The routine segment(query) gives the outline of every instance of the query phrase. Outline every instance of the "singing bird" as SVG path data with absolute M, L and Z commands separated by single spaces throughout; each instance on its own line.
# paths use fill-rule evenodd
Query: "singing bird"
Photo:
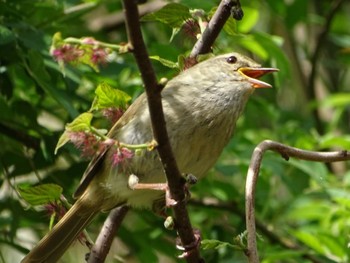
M 278 71 L 274 68 L 264 68 L 252 60 L 238 53 L 230 53 L 210 58 L 186 70 L 168 82 L 162 91 L 162 103 L 170 142 L 179 168 L 182 173 L 192 174 L 200 179 L 215 164 L 223 149 L 232 136 L 236 122 L 243 110 L 248 99 L 256 88 L 267 88 L 272 86 L 257 79 L 267 73 Z M 96 155 L 89 165 L 75 194 L 77 200 L 65 215 L 53 228 L 29 253 L 22 261 L 22 263 L 46 262 L 55 263 L 64 253 L 81 232 L 90 222 L 97 213 L 110 210 L 115 207 L 125 204 L 134 208 L 143 208 L 150 209 L 164 205 L 164 192 L 149 189 L 135 190 L 131 189 L 128 182 L 130 175 L 135 175 L 142 184 L 167 182 L 156 150 L 125 160 L 122 165 L 113 165 L 111 147 Z M 141 144 L 153 140 L 150 118 L 146 96 L 142 94 L 127 110 L 123 116 L 116 122 L 108 134 L 108 137 L 127 144 Z

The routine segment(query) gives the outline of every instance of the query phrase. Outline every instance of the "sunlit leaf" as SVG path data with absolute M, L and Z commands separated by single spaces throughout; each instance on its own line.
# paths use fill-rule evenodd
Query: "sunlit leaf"
M 66 125 L 66 130 L 71 131 L 77 132 L 78 131 L 86 131 L 90 129 L 91 125 L 91 121 L 93 117 L 93 114 L 88 112 L 86 112 L 81 114 L 70 123 Z
M 33 206 L 42 205 L 59 200 L 60 197 L 62 193 L 62 189 L 63 188 L 58 185 L 54 184 L 41 184 L 43 185 L 35 186 L 18 186 L 18 190 L 22 198 L 31 205 Z
M 95 110 L 103 109 L 112 107 L 113 108 L 118 108 L 125 109 L 127 104 L 131 99 L 131 97 L 126 93 L 120 90 L 116 89 L 113 88 L 106 83 L 102 83 L 96 88 L 95 92 L 96 96 L 94 101 L 92 105 L 92 109 Z
M 201 241 L 201 248 L 205 250 L 212 249 L 219 249 L 224 247 L 228 247 L 241 250 L 242 248 L 238 246 L 231 244 L 227 242 L 223 242 L 219 240 L 210 239 L 212 240 L 206 239 Z
M 181 4 L 175 3 L 171 3 L 164 6 L 164 7 L 157 11 L 146 15 L 142 17 L 141 21 L 158 21 L 167 25 L 173 28 L 180 28 L 186 20 L 187 20 L 191 18 L 191 14 L 190 13 L 189 8 Z
M 245 5 L 243 9 L 244 11 L 244 19 L 241 19 L 243 20 L 237 22 L 237 26 L 238 32 L 243 33 L 247 33 L 252 30 L 253 27 L 255 26 L 259 19 L 259 13 L 257 9 L 246 6 Z
M 331 134 L 327 134 L 319 139 L 319 147 L 322 148 L 328 148 L 337 146 L 340 147 L 345 150 L 346 149 L 350 149 L 350 135 L 342 135 L 342 136 Z
M 336 93 L 338 94 L 333 94 L 326 97 L 326 98 L 319 102 L 319 105 L 322 107 L 348 107 L 350 104 L 350 93 Z
M 169 68 L 174 68 L 178 69 L 179 68 L 178 63 L 174 62 L 173 62 L 169 60 L 164 59 L 158 56 L 150 56 L 150 60 L 151 59 L 158 61 L 163 65 Z

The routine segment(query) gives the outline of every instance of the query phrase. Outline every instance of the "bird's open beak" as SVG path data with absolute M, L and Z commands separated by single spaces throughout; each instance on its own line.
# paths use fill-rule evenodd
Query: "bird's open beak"
M 243 67 L 238 69 L 238 72 L 242 75 L 251 83 L 254 88 L 269 88 L 273 87 L 269 84 L 257 79 L 264 75 L 268 73 L 275 72 L 279 70 L 275 68 L 257 68 Z

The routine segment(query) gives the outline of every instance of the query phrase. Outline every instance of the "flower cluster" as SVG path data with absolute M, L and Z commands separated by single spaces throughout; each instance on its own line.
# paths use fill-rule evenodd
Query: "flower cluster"
M 119 146 L 118 142 L 112 139 L 108 139 L 104 141 L 99 139 L 98 137 L 93 134 L 88 132 L 77 131 L 79 132 L 69 132 L 69 140 L 73 143 L 75 147 L 81 151 L 83 157 L 87 158 L 91 158 L 97 154 L 101 152 L 107 147 L 112 146 L 112 165 L 116 166 L 124 163 L 125 160 L 130 159 L 134 157 L 134 152 L 128 148 Z
M 73 143 L 75 147 L 81 151 L 83 157 L 88 158 L 90 158 L 94 156 L 97 152 L 101 152 L 106 146 L 106 144 L 104 144 L 93 134 L 89 132 L 86 132 L 81 131 L 77 132 L 69 132 L 69 140 Z
M 97 70 L 98 65 L 103 65 L 107 63 L 110 59 L 113 53 L 112 48 L 106 47 L 104 43 L 98 41 L 90 37 L 80 39 L 70 38 L 63 40 L 61 39 L 54 41 L 50 51 L 52 56 L 62 65 L 67 63 L 74 64 L 82 63 L 90 66 Z
M 55 215 L 56 220 L 58 221 L 65 215 L 66 211 L 65 207 L 61 204 L 57 202 L 50 202 L 44 206 L 45 212 L 46 210 L 47 215 L 51 217 L 53 215 Z
M 120 119 L 120 117 L 124 114 L 124 110 L 123 110 L 120 108 L 109 107 L 102 110 L 102 113 L 105 118 L 109 120 L 113 124 Z
M 52 50 L 52 55 L 57 61 L 61 61 L 67 63 L 78 61 L 79 57 L 81 57 L 84 53 L 84 51 L 80 49 L 75 46 L 69 44 L 65 44 L 56 49 Z
M 198 34 L 200 34 L 200 27 L 197 21 L 193 19 L 189 19 L 183 24 L 182 29 L 186 36 L 188 36 L 192 38 L 197 39 Z

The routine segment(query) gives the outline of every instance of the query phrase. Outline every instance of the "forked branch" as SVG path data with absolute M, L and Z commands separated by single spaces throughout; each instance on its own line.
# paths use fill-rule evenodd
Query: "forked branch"
M 311 151 L 304 150 L 284 145 L 280 143 L 268 140 L 265 140 L 256 147 L 253 153 L 249 167 L 246 180 L 246 225 L 248 238 L 247 245 L 247 254 L 250 263 L 258 263 L 259 261 L 256 238 L 255 213 L 255 199 L 256 185 L 264 153 L 269 150 L 274 151 L 281 154 L 282 157 L 287 160 L 292 157 L 304 160 L 319 162 L 333 162 L 350 160 L 350 151 L 321 152 Z

